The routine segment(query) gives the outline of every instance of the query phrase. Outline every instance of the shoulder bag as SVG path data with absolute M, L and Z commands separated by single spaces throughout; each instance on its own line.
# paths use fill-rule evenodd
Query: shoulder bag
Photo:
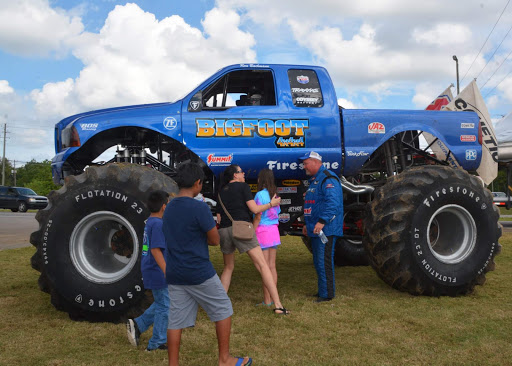
M 225 207 L 221 199 L 219 194 L 218 198 L 221 205 L 224 211 L 228 217 L 232 222 L 232 233 L 234 238 L 241 240 L 250 240 L 254 237 L 255 231 L 252 223 L 244 221 L 235 221 L 231 216 Z

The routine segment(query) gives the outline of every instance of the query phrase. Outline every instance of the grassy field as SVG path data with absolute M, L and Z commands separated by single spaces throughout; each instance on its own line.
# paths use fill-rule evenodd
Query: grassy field
M 337 296 L 331 303 L 314 304 L 310 295 L 316 291 L 316 279 L 311 257 L 298 238 L 285 238 L 278 254 L 279 287 L 282 301 L 293 313 L 287 317 L 273 315 L 269 309 L 254 306 L 261 300 L 259 275 L 246 256 L 238 256 L 230 294 L 234 308 L 231 348 L 233 355 L 250 355 L 256 365 L 508 365 L 512 359 L 512 256 L 509 250 L 512 244 L 512 234 L 506 234 L 501 241 L 503 253 L 496 258 L 496 270 L 487 275 L 486 285 L 477 287 L 474 294 L 460 298 L 439 298 L 415 297 L 395 291 L 383 283 L 369 267 L 336 268 Z M 168 361 L 166 351 L 143 352 L 151 334 L 145 333 L 138 350 L 129 345 L 123 324 L 72 322 L 66 314 L 55 310 L 50 303 L 49 295 L 38 290 L 37 282 L 38 273 L 29 266 L 34 247 L 0 251 L 1 280 L 0 287 L 0 365 L 165 365 Z M 196 327 L 184 331 L 181 352 L 181 365 L 215 365 L 217 352 L 214 326 L 200 311 Z M 217 270 L 222 270 L 219 248 L 211 248 L 212 260 Z

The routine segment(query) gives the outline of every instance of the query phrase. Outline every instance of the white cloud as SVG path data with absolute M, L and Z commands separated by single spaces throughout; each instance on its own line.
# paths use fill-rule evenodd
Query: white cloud
M 214 9 L 206 13 L 203 23 L 204 32 L 187 24 L 182 17 L 174 15 L 158 21 L 153 14 L 144 11 L 134 3 L 123 6 L 117 6 L 109 14 L 100 33 L 85 33 L 73 41 L 73 54 L 83 62 L 85 66 L 76 79 L 47 84 L 40 90 L 35 90 L 30 94 L 36 103 L 37 110 L 40 114 L 62 116 L 79 111 L 121 105 L 169 101 L 176 99 L 191 89 L 220 67 L 239 62 L 256 62 L 256 55 L 253 49 L 255 40 L 252 34 L 239 30 L 240 17 L 235 11 Z
M 0 94 L 9 94 L 14 93 L 14 89 L 10 86 L 9 87 L 9 82 L 6 80 L 0 80 Z
M 453 47 L 453 43 L 463 44 L 471 41 L 471 31 L 467 26 L 460 24 L 438 24 L 427 30 L 419 28 L 415 28 L 413 31 L 412 36 L 417 43 L 445 47 Z M 450 42 L 445 41 L 449 36 Z
M 66 51 L 69 42 L 83 31 L 83 25 L 80 18 L 75 16 L 71 16 L 61 9 L 51 7 L 48 0 L 0 0 L 0 47 L 9 52 L 14 54 L 27 56 L 32 55 L 45 56 L 53 52 L 60 55 Z
M 341 106 L 346 109 L 357 109 L 360 107 L 358 107 L 352 102 L 346 99 L 342 98 L 338 98 L 338 100 L 337 101 L 339 106 Z

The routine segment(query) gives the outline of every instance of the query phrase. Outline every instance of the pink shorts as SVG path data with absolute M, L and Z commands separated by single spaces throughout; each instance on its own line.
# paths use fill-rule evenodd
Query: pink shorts
M 274 247 L 281 244 L 280 239 L 279 231 L 277 225 L 271 225 L 267 226 L 259 225 L 258 226 L 255 231 L 258 241 L 262 249 L 263 248 Z

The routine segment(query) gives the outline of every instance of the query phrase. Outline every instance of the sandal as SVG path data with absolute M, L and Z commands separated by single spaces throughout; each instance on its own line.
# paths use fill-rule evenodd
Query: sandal
M 275 314 L 280 315 L 287 315 L 291 313 L 287 310 L 287 309 L 283 307 L 284 308 L 274 308 L 273 311 Z
M 252 365 L 252 358 L 249 357 L 247 363 L 243 364 L 244 358 L 245 357 L 237 357 L 237 362 L 235 366 L 248 366 Z

